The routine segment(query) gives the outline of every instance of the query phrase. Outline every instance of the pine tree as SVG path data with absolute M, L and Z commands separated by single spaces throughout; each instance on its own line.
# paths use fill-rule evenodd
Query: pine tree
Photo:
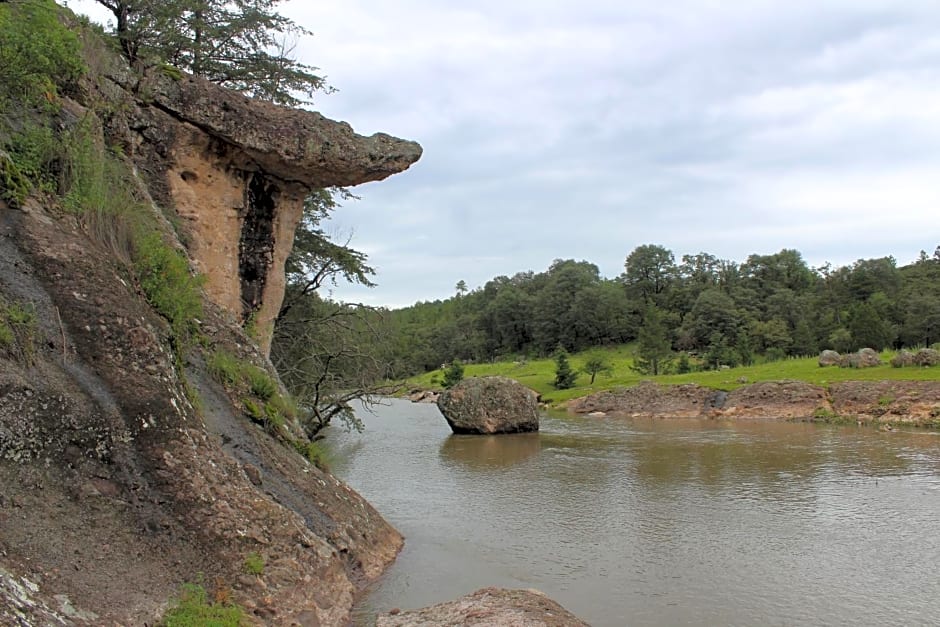
M 555 372 L 554 387 L 557 389 L 568 389 L 574 386 L 577 375 L 572 369 L 568 360 L 568 354 L 563 347 L 559 346 L 555 354 L 555 361 L 556 367 Z
M 631 368 L 642 374 L 655 375 L 663 374 L 666 367 L 672 360 L 672 350 L 669 330 L 665 324 L 661 310 L 654 305 L 649 305 L 645 313 L 642 326 L 638 335 L 638 344 L 634 362 Z

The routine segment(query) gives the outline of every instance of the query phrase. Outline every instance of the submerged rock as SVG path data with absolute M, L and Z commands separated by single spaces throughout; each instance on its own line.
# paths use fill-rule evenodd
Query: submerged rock
M 539 430 L 538 396 L 534 391 L 509 378 L 493 376 L 467 379 L 441 394 L 437 402 L 438 407 L 454 433 L 461 434 L 485 434 L 531 432 Z
M 415 610 L 400 612 L 395 610 L 378 616 L 376 627 L 402 627 L 420 625 L 428 626 L 439 625 L 457 625 L 475 627 L 506 625 L 516 627 L 588 627 L 586 623 L 537 590 L 515 590 L 496 588 L 485 588 L 453 601 Z

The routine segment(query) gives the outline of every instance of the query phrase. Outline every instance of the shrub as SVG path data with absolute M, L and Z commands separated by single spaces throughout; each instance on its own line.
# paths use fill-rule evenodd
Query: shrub
M 34 308 L 30 305 L 25 305 L 18 303 L 8 303 L 0 296 L 0 354 L 5 354 L 28 365 L 32 363 L 35 356 L 35 348 L 38 335 L 38 326 Z
M 224 351 L 215 351 L 209 357 L 207 361 L 207 367 L 210 374 L 216 381 L 228 387 L 232 387 L 238 384 L 240 380 L 240 370 L 241 366 L 238 360 L 232 355 Z
M 80 51 L 80 44 L 77 36 L 63 25 L 59 18 L 59 7 L 51 0 L 33 0 L 28 2 L 0 3 L 0 106 L 5 99 L 16 99 L 32 105 L 48 103 L 55 98 L 56 85 L 73 86 L 85 70 Z
M 445 371 L 441 385 L 445 388 L 449 388 L 452 387 L 461 381 L 464 377 L 464 369 L 463 365 L 460 361 L 455 359 Z
M 183 584 L 181 594 L 174 607 L 168 610 L 160 624 L 164 627 L 203 627 L 207 626 L 220 627 L 238 627 L 243 624 L 245 618 L 243 608 L 228 602 L 210 602 L 204 586 L 196 584 Z
M 245 557 L 243 565 L 246 574 L 259 576 L 263 574 L 265 565 L 265 560 L 258 552 L 252 552 Z
M 196 331 L 196 321 L 202 314 L 202 304 L 201 287 L 204 282 L 203 277 L 193 275 L 190 271 L 188 260 L 182 253 L 165 243 L 159 232 L 149 232 L 136 238 L 134 256 L 134 267 L 142 289 L 147 299 L 157 312 L 169 321 L 174 337 L 175 348 L 179 351 L 189 344 Z
M 251 365 L 247 365 L 243 370 L 243 375 L 248 384 L 249 392 L 263 401 L 268 401 L 274 397 L 278 392 L 278 388 L 276 382 L 262 369 Z

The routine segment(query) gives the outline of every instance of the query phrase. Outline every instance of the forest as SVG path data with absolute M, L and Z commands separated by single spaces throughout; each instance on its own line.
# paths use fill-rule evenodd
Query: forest
M 355 325 L 347 326 L 346 334 L 357 334 L 359 348 L 371 355 L 385 377 L 396 378 L 434 369 L 454 360 L 476 362 L 550 355 L 560 347 L 570 352 L 601 346 L 636 342 L 637 360 L 652 375 L 678 369 L 689 356 L 704 369 L 818 354 L 823 348 L 844 352 L 866 347 L 876 349 L 929 346 L 940 341 L 940 246 L 931 255 L 922 251 L 914 263 L 899 267 L 893 257 L 861 259 L 848 266 L 810 268 L 798 250 L 786 249 L 768 255 L 752 254 L 743 263 L 721 259 L 709 253 L 685 254 L 677 261 L 673 251 L 651 244 L 637 247 L 626 256 L 622 275 L 612 278 L 601 277 L 597 266 L 587 261 L 555 260 L 546 271 L 496 277 L 472 291 L 460 280 L 452 297 L 390 311 L 372 310 Z M 323 301 L 319 306 L 352 312 L 346 307 Z

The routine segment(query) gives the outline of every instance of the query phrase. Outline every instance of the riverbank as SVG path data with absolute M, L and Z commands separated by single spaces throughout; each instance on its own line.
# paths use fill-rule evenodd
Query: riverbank
M 796 420 L 820 422 L 853 422 L 863 424 L 903 425 L 940 428 L 940 381 L 847 381 L 820 387 L 800 380 L 762 382 L 741 386 L 729 392 L 694 384 L 668 385 L 644 382 L 635 386 L 600 392 L 569 401 L 565 406 L 570 413 L 601 416 L 606 415 L 651 418 L 702 418 L 748 420 L 759 419 Z

